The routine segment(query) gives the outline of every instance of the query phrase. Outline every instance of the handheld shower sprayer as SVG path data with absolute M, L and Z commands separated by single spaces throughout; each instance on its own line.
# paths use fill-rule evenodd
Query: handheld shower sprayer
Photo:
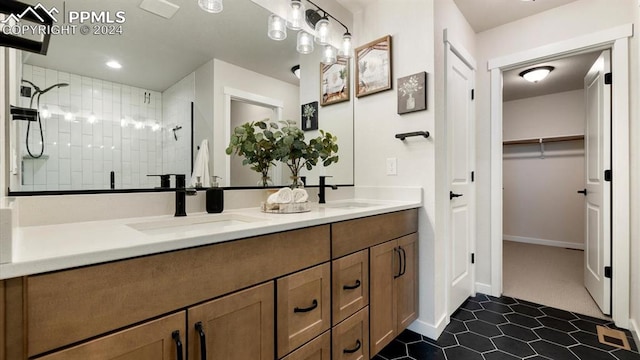
M 45 144 L 42 125 L 41 115 L 39 110 L 40 108 L 40 96 L 54 89 L 69 86 L 69 83 L 61 83 L 55 84 L 43 90 L 30 81 L 22 79 L 22 82 L 30 85 L 35 90 L 31 97 L 30 104 L 30 108 L 34 108 L 33 107 L 34 98 L 36 101 L 36 108 L 38 111 L 37 115 L 37 119 L 39 127 L 41 143 L 41 149 L 40 154 L 36 156 L 32 154 L 30 150 L 29 143 L 30 129 L 31 121 L 27 122 L 26 140 L 25 138 L 26 147 L 28 154 L 33 158 L 41 158 L 44 152 Z

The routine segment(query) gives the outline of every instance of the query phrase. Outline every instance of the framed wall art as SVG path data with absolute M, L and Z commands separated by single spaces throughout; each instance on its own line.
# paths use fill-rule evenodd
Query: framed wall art
M 356 65 L 356 71 L 355 75 L 356 87 L 356 98 L 391 89 L 392 85 L 392 58 L 391 35 L 385 36 L 355 49 Z
M 403 77 L 397 79 L 397 94 L 398 114 L 402 114 L 417 111 L 426 110 L 427 93 L 426 90 L 426 72 L 420 72 L 415 74 Z
M 318 129 L 318 101 L 313 102 L 301 105 L 301 115 L 302 117 L 301 122 L 303 131 L 316 130 Z
M 349 68 L 350 63 L 348 58 L 338 57 L 336 63 L 332 64 L 320 64 L 321 79 L 320 86 L 320 105 L 323 106 L 350 100 L 350 88 L 349 79 L 350 77 Z

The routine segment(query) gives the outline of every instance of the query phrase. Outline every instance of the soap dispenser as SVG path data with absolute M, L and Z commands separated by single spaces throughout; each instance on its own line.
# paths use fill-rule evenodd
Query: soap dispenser
M 221 178 L 217 176 L 212 176 L 212 187 L 206 191 L 206 211 L 209 213 L 221 213 L 224 209 L 224 197 L 223 188 L 219 187 L 217 179 Z

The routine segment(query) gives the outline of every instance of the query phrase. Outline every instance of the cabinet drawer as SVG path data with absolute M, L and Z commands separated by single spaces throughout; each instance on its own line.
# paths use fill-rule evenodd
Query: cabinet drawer
M 28 355 L 32 356 L 161 315 L 306 268 L 329 260 L 330 252 L 329 225 L 320 226 L 211 245 L 81 268 L 28 277 L 26 284 L 28 323 Z
M 281 360 L 331 360 L 331 331 L 326 331 L 325 333 L 311 341 L 285 357 Z
M 333 324 L 336 324 L 350 316 L 368 304 L 369 300 L 369 263 L 368 250 L 363 250 L 356 253 L 334 260 L 333 259 L 332 280 L 333 287 L 332 292 Z
M 257 286 L 188 309 L 189 327 L 189 359 L 194 360 L 218 359 L 233 360 L 243 360 L 247 359 L 258 360 L 266 360 L 273 359 L 274 349 L 274 281 Z
M 183 346 L 186 342 L 184 329 L 186 318 L 184 311 L 179 313 L 156 320 L 119 332 L 64 350 L 39 358 L 41 360 L 85 360 L 89 359 L 104 360 L 178 360 L 178 349 L 176 341 L 172 339 L 172 335 L 175 331 L 179 331 L 182 355 L 180 359 L 184 358 L 186 350 Z
M 332 332 L 333 350 L 333 355 L 332 360 L 369 360 L 369 308 L 366 307 L 333 328 Z
M 277 329 L 278 357 L 282 357 L 301 345 L 312 339 L 330 327 L 331 308 L 330 263 L 325 264 L 278 279 L 277 284 L 277 314 L 278 322 Z
M 332 237 L 332 258 L 334 259 L 381 243 L 387 241 L 418 231 L 418 209 L 411 209 L 392 213 L 379 215 L 336 223 L 331 225 Z

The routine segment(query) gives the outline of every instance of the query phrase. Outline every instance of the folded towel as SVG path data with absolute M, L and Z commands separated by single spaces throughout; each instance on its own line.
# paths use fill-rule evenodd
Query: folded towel
M 267 203 L 273 204 L 277 204 L 292 203 L 294 199 L 292 190 L 290 188 L 286 187 L 281 189 L 277 192 L 269 196 L 267 200 Z
M 199 176 L 202 187 L 211 187 L 211 178 L 209 168 L 209 152 L 208 139 L 201 140 L 202 141 L 195 160 L 194 165 L 194 169 L 190 181 L 190 186 L 195 187 Z
M 306 202 L 308 199 L 308 194 L 306 190 L 297 188 L 292 190 L 293 196 L 293 202 L 295 203 L 299 203 Z

